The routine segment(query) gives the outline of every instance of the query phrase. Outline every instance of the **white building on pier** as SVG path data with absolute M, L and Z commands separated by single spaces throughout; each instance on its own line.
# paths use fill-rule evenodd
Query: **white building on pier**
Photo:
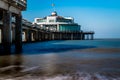
M 39 25 L 40 28 L 46 30 L 53 32 L 78 32 L 82 29 L 80 29 L 81 26 L 74 22 L 74 18 L 70 17 L 66 17 L 58 16 L 56 11 L 55 11 L 50 14 L 52 15 L 42 18 L 35 18 L 34 23 Z

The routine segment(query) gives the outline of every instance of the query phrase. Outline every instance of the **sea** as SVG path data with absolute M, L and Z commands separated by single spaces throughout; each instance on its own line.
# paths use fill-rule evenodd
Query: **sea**
M 98 39 L 94 40 L 61 40 L 47 41 L 41 42 L 27 43 L 23 43 L 23 50 L 21 54 L 15 54 L 3 56 L 0 56 L 0 80 L 120 80 L 120 39 Z M 11 47 L 14 49 L 14 46 Z

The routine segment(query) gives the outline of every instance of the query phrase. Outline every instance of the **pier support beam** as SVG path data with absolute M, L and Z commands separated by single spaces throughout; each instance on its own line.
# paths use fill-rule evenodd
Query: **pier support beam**
M 3 41 L 2 39 L 4 51 L 4 55 L 12 53 L 11 52 L 11 44 L 12 43 L 11 39 L 12 41 L 11 36 L 11 15 L 12 15 L 10 11 L 5 11 L 4 9 L 3 14 Z
M 85 35 L 87 36 L 87 40 L 89 40 L 89 34 Z
M 16 20 L 15 33 L 15 48 L 16 54 L 21 52 L 22 50 L 22 18 L 21 14 L 17 14 L 19 15 L 16 15 Z
M 93 37 L 94 34 L 91 34 L 91 40 L 95 39 L 94 38 L 94 35 Z
M 82 33 L 82 40 L 85 40 L 85 35 L 86 34 Z
M 32 40 L 31 35 L 32 37 L 32 32 L 30 28 L 28 31 L 28 42 L 31 42 Z

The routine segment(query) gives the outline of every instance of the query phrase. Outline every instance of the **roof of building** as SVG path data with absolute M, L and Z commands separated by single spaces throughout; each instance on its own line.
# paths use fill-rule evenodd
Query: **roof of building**
M 51 13 L 51 16 L 57 16 L 57 12 L 55 11 Z

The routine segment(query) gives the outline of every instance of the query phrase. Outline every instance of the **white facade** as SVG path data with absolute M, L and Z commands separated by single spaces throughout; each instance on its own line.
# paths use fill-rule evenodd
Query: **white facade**
M 43 18 L 35 18 L 34 23 L 40 25 L 39 27 L 42 29 L 48 30 L 51 31 L 80 31 L 80 25 L 79 25 L 76 23 L 74 23 L 74 18 L 70 17 L 65 17 L 59 16 L 58 17 L 57 12 L 52 12 L 51 15 Z

